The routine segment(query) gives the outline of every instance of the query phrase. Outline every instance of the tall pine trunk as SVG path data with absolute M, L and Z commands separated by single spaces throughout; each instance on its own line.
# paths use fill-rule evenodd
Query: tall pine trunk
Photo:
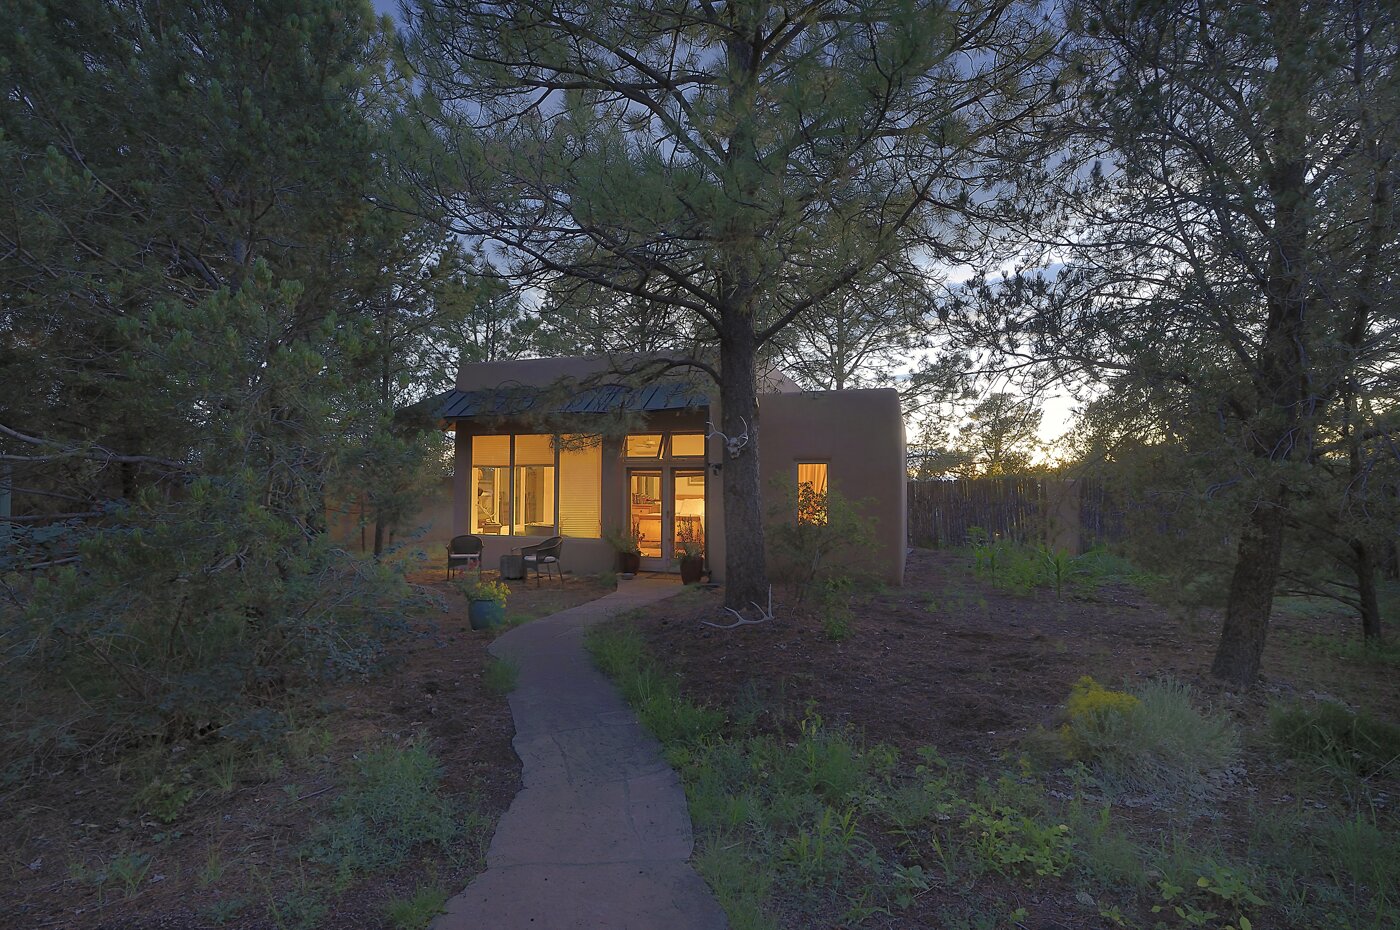
M 1258 502 L 1242 528 L 1235 567 L 1231 577 L 1225 618 L 1212 669 L 1215 676 L 1237 687 L 1246 688 L 1253 684 L 1259 672 L 1281 563 L 1284 524 L 1286 519 L 1283 490 L 1279 489 L 1270 499 Z
M 1377 566 L 1370 547 L 1362 540 L 1352 540 L 1351 545 L 1353 556 L 1353 566 L 1356 577 L 1363 636 L 1369 642 L 1378 642 L 1382 635 L 1382 631 L 1377 584 Z
M 1307 324 L 1309 305 L 1309 239 L 1312 206 L 1308 192 L 1307 139 L 1299 118 L 1308 85 L 1302 76 L 1309 66 L 1308 33 L 1299 27 L 1297 0 L 1283 0 L 1274 20 L 1279 62 L 1270 79 L 1260 120 L 1270 140 L 1271 161 L 1263 175 L 1273 213 L 1261 244 L 1266 249 L 1264 293 L 1266 315 L 1256 368 L 1257 414 L 1247 439 L 1258 473 L 1266 475 L 1260 497 L 1242 525 L 1222 631 L 1211 671 L 1238 689 L 1253 686 L 1259 671 L 1281 565 L 1289 496 L 1288 489 L 1267 473 L 1285 461 L 1311 458 L 1313 426 L 1304 412 L 1311 389 Z
M 768 589 L 759 459 L 759 416 L 756 380 L 757 343 L 751 316 L 732 311 L 723 318 L 724 328 L 721 338 L 720 368 L 721 431 L 730 438 L 748 434 L 748 441 L 737 456 L 724 455 L 721 471 L 725 530 L 725 606 L 738 610 L 767 604 Z

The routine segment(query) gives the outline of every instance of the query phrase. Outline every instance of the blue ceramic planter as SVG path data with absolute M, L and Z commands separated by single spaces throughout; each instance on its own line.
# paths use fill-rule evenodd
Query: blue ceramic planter
M 489 599 L 481 600 L 472 599 L 469 603 L 469 614 L 471 629 L 476 630 L 483 630 L 502 625 L 504 621 L 504 605 L 497 601 Z

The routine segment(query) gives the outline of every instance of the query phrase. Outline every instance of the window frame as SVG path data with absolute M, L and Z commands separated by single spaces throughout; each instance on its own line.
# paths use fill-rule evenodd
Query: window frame
M 622 443 L 623 460 L 630 467 L 646 467 L 652 464 L 674 463 L 699 467 L 699 463 L 708 463 L 708 435 L 703 431 L 690 429 L 642 431 L 625 434 Z M 629 453 L 628 440 L 634 436 L 658 436 L 662 438 L 656 455 L 633 455 Z M 675 453 L 673 438 L 678 435 L 699 437 L 701 441 L 701 452 L 693 455 L 679 455 Z
M 794 463 L 795 488 L 797 493 L 797 511 L 795 515 L 797 522 L 812 525 L 823 525 L 827 523 L 829 518 L 829 511 L 827 499 L 831 489 L 830 462 L 815 460 L 799 460 Z M 800 496 L 803 485 L 811 482 L 803 482 L 801 478 L 802 467 L 820 467 L 823 483 L 820 493 L 822 497 L 821 512 L 812 514 L 808 519 L 801 511 Z
M 482 432 L 469 434 L 467 463 L 471 484 L 475 485 L 477 468 L 482 467 L 505 468 L 510 502 L 508 520 L 499 524 L 510 531 L 492 534 L 483 533 L 476 527 L 477 519 L 473 509 L 468 524 L 469 531 L 485 536 L 518 538 L 546 538 L 531 534 L 514 532 L 517 506 L 524 506 L 517 502 L 517 474 L 519 469 L 525 467 L 548 467 L 552 469 L 553 497 L 552 515 L 553 535 L 563 535 L 560 531 L 560 513 L 561 451 L 560 434 Z M 517 436 L 549 435 L 553 462 L 522 466 L 517 464 Z M 501 437 L 507 437 L 509 453 L 507 466 L 478 466 L 475 457 L 476 439 L 483 437 Z M 602 486 L 600 473 L 600 508 Z M 591 539 L 596 537 L 572 537 L 583 539 Z M 469 505 L 474 508 L 473 500 Z

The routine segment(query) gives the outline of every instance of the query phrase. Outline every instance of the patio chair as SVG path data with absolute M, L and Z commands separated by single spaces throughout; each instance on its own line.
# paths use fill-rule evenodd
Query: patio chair
M 522 547 L 520 551 L 523 558 L 526 577 L 532 566 L 535 572 L 537 588 L 540 584 L 540 571 L 542 566 L 547 576 L 552 570 L 562 583 L 562 571 L 560 567 L 560 558 L 563 536 L 552 536 L 537 545 Z
M 462 535 L 452 538 L 447 547 L 447 574 L 450 581 L 454 569 L 461 570 L 480 567 L 484 543 L 480 537 L 473 535 Z

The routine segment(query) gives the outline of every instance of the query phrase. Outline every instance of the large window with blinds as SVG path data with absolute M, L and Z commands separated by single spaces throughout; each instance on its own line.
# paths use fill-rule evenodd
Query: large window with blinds
M 488 535 L 601 537 L 601 447 L 600 438 L 580 435 L 515 434 L 474 436 L 471 440 L 470 465 L 471 487 L 474 500 L 471 506 L 471 533 Z

